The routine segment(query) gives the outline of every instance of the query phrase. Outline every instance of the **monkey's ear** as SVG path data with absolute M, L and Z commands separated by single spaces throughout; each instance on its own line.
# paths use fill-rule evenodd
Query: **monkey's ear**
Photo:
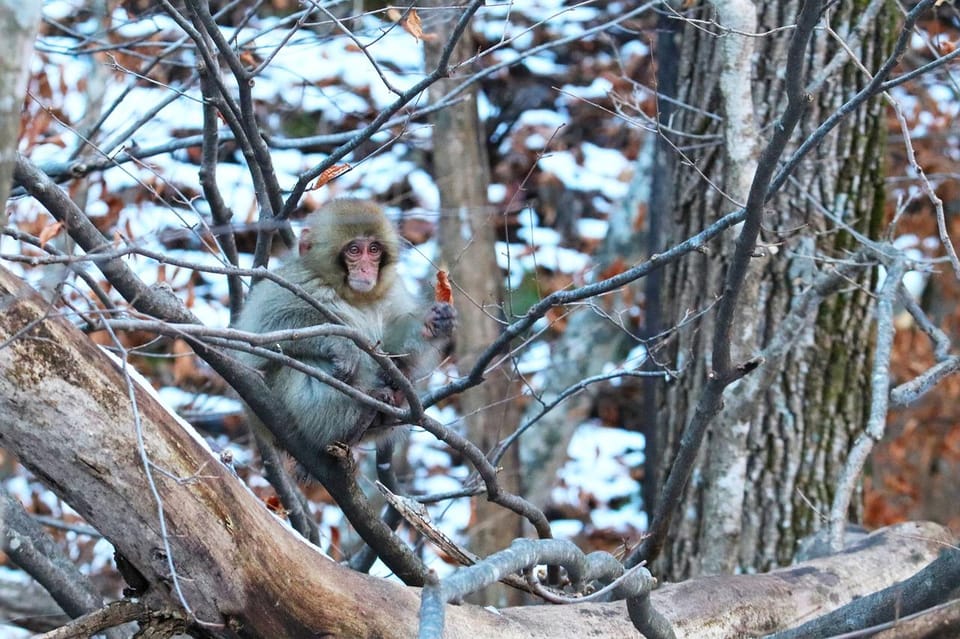
M 301 234 L 299 242 L 299 255 L 303 255 L 309 252 L 312 245 L 310 238 L 310 228 L 304 228 Z

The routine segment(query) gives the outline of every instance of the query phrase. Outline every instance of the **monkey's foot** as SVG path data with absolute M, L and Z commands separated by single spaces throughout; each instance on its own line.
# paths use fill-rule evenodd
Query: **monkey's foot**
M 344 459 L 350 457 L 350 448 L 346 443 L 340 442 L 334 442 L 326 446 L 326 452 L 337 459 Z
M 334 442 L 326 447 L 326 451 L 332 458 L 332 463 L 346 476 L 352 476 L 356 475 L 358 470 L 357 463 L 352 454 L 350 446 L 342 442 Z

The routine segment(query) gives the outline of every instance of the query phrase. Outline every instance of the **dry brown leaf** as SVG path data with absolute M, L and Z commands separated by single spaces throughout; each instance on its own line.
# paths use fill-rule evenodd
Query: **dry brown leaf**
M 452 288 L 449 281 L 447 273 L 443 270 L 439 270 L 437 273 L 437 282 L 435 288 L 435 300 L 442 303 L 453 304 L 452 292 Z
M 553 307 L 548 309 L 545 315 L 550 331 L 556 334 L 563 334 L 567 328 L 569 311 L 563 307 Z
M 352 166 L 347 163 L 335 165 L 323 171 L 312 186 L 307 189 L 309 190 L 316 190 L 320 188 L 352 168 Z
M 257 60 L 253 53 L 249 51 L 243 51 L 239 57 L 240 61 L 246 66 L 251 68 L 257 66 Z
M 90 219 L 100 232 L 106 235 L 110 234 L 112 230 L 120 219 L 120 215 L 125 205 L 122 198 L 113 194 L 107 193 L 100 199 L 107 204 L 107 211 L 101 215 L 91 215 Z
M 46 243 L 55 237 L 62 230 L 63 226 L 62 222 L 58 221 L 48 225 L 41 230 L 39 234 L 40 246 L 45 247 Z
M 417 40 L 422 40 L 424 36 L 422 28 L 422 23 L 418 13 L 415 9 L 411 9 L 404 20 L 402 21 L 401 26 Z
M 341 561 L 343 554 L 341 550 L 341 539 L 342 535 L 338 527 L 331 527 L 329 534 L 329 545 L 327 549 L 327 554 L 335 561 Z
M 387 18 L 392 21 L 398 24 L 418 41 L 433 41 L 437 38 L 436 34 L 423 33 L 422 22 L 417 9 L 411 9 L 405 13 L 396 7 L 390 7 L 387 11 Z
M 172 370 L 174 385 L 181 387 L 193 384 L 202 383 L 205 378 L 196 363 L 195 357 L 191 348 L 183 339 L 176 339 L 172 345 L 173 363 Z
M 280 500 L 276 495 L 268 496 L 265 501 L 266 507 L 272 512 L 282 518 L 286 518 L 287 512 Z
M 188 308 L 194 308 L 196 303 L 196 294 L 195 289 L 194 280 L 192 277 L 187 284 L 187 296 L 185 302 L 185 306 Z
M 618 257 L 601 272 L 601 279 L 607 279 L 623 273 L 627 269 L 627 265 L 624 259 L 620 257 Z

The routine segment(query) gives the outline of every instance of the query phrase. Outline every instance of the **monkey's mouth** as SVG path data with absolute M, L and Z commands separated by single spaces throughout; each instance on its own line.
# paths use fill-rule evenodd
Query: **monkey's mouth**
M 351 289 L 360 293 L 367 293 L 373 290 L 376 284 L 376 280 L 364 278 L 350 277 L 348 283 Z

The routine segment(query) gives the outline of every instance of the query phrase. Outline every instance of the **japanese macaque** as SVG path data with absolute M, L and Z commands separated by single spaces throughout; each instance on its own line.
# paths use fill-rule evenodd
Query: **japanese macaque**
M 300 241 L 299 256 L 277 270 L 277 274 L 307 291 L 317 302 L 390 356 L 409 379 L 430 370 L 447 347 L 455 326 L 455 312 L 451 304 L 437 302 L 430 306 L 420 304 L 397 277 L 396 268 L 400 245 L 399 236 L 378 205 L 366 200 L 342 199 L 327 204 L 312 215 Z M 400 431 L 393 420 L 313 377 L 275 361 L 248 354 L 241 354 L 242 361 L 263 371 L 266 382 L 297 422 L 293 425 L 318 453 L 335 442 L 351 446 L 360 442 L 377 441 Z M 325 335 L 288 341 L 278 344 L 282 353 L 321 370 L 359 390 L 394 406 L 403 403 L 402 395 L 386 382 L 381 366 L 347 337 Z M 256 333 L 308 327 L 331 323 L 327 317 L 309 303 L 273 281 L 262 280 L 253 287 L 235 328 Z

